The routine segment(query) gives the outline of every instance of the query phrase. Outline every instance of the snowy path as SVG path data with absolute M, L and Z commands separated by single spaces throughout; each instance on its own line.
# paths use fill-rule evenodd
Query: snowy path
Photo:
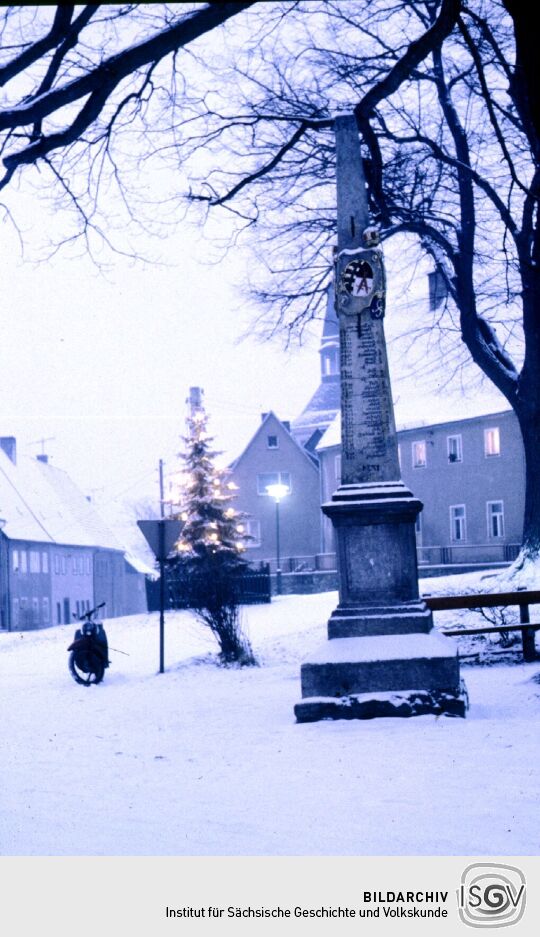
M 325 639 L 325 620 L 336 603 L 336 594 L 285 597 L 245 612 L 252 641 L 263 667 L 231 671 L 215 666 L 209 638 L 183 613 L 167 615 L 165 675 L 157 675 L 158 630 L 157 615 L 111 620 L 107 626 L 110 643 L 131 655 L 111 654 L 113 664 L 101 687 L 79 688 L 68 675 L 66 650 L 73 628 L 57 628 L 35 633 L 0 635 L 0 749 L 2 772 L 0 791 L 0 855 L 526 855 L 539 853 L 540 821 L 538 816 L 540 699 L 539 664 L 464 669 L 473 707 L 467 720 L 423 718 L 296 725 L 292 709 L 299 696 L 299 661 Z

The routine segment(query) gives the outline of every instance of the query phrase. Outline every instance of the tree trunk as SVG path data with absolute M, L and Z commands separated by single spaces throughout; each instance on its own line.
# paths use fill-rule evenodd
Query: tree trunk
M 518 419 L 523 440 L 525 459 L 525 504 L 522 546 L 522 552 L 530 558 L 540 557 L 540 407 L 533 407 L 528 400 L 525 404 L 514 404 L 514 410 Z

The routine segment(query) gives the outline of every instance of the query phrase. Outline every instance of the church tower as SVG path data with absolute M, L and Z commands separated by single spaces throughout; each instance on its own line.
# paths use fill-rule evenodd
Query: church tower
M 339 339 L 339 326 L 335 309 L 335 296 L 333 283 L 328 289 L 326 310 L 323 326 L 320 349 L 321 382 L 319 386 L 300 415 L 292 422 L 291 431 L 296 441 L 310 451 L 314 451 L 315 447 L 325 431 L 340 411 Z

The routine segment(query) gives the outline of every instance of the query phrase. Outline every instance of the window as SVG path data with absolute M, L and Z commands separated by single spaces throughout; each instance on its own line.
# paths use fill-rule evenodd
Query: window
M 57 624 L 62 624 L 62 610 L 61 603 L 57 601 L 56 605 L 57 613 Z
M 26 573 L 27 571 L 27 554 L 25 550 L 21 550 L 20 553 L 20 572 L 22 573 Z
M 275 449 L 278 448 L 278 437 L 275 435 L 268 435 L 267 438 L 267 448 L 271 449 Z
M 290 473 L 286 472 L 275 472 L 271 473 L 262 473 L 257 475 L 257 491 L 259 495 L 264 495 L 268 496 L 267 487 L 274 484 L 281 484 L 287 486 L 290 491 L 291 486 L 290 477 Z
M 450 539 L 454 542 L 461 542 L 466 540 L 466 514 L 465 505 L 454 505 L 450 507 Z
M 37 551 L 31 550 L 29 553 L 29 571 L 32 573 L 40 573 L 40 555 Z
M 61 572 L 61 558 L 59 554 L 55 554 L 54 559 L 54 566 L 55 574 L 60 574 Z
M 32 623 L 35 627 L 39 625 L 39 599 L 35 596 L 32 600 Z
M 17 550 L 13 550 L 12 553 L 12 568 L 14 572 L 18 572 L 19 570 L 19 551 Z
M 259 520 L 252 518 L 244 522 L 245 532 L 248 538 L 245 545 L 247 549 L 259 547 L 261 544 L 261 529 Z
M 19 626 L 19 602 L 18 598 L 14 598 L 12 604 L 12 628 L 17 630 Z
M 500 456 L 500 433 L 498 427 L 492 427 L 484 430 L 484 451 L 486 457 Z
M 426 443 L 423 439 L 422 441 L 416 441 L 412 443 L 412 461 L 413 467 L 425 467 L 427 462 L 426 455 Z
M 447 444 L 448 462 L 451 463 L 462 462 L 462 436 L 460 435 L 447 436 Z
M 42 602 L 42 610 L 43 624 L 46 625 L 50 624 L 50 612 L 49 597 L 43 597 Z
M 400 470 L 402 467 L 402 457 L 401 444 L 398 444 L 398 459 Z
M 504 506 L 503 501 L 494 501 L 490 502 L 487 502 L 487 522 L 488 538 L 500 538 L 504 537 Z
M 337 484 L 341 484 L 341 455 L 338 453 L 335 457 L 335 476 Z
M 41 569 L 42 573 L 47 574 L 48 574 L 49 570 L 48 561 L 48 553 L 46 552 L 42 552 L 41 557 Z

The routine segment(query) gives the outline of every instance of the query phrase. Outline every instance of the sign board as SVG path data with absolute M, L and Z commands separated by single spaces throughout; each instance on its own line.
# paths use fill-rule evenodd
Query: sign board
M 158 520 L 139 520 L 137 523 L 140 529 L 159 562 L 164 562 L 172 550 L 179 537 L 184 526 L 184 522 L 169 518 Z

